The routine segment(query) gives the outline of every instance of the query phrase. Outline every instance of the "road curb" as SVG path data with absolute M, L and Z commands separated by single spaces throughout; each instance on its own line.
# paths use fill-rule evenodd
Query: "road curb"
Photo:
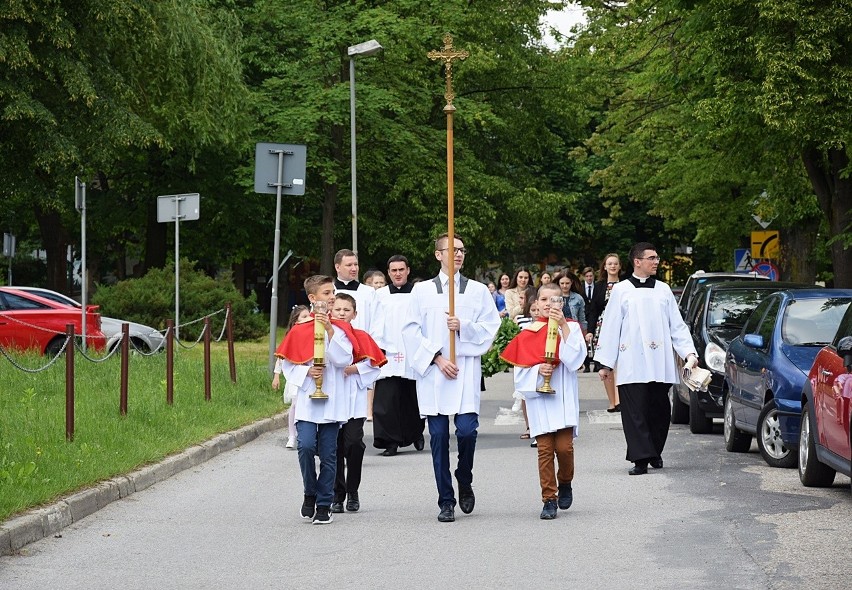
M 178 473 L 196 466 L 217 456 L 252 441 L 262 434 L 287 427 L 288 421 L 288 410 L 274 416 L 260 420 L 233 431 L 223 433 L 174 455 L 170 456 L 155 464 L 146 466 L 128 474 L 118 476 L 67 496 L 46 507 L 31 510 L 0 524 L 0 556 L 13 555 L 26 545 L 57 533 L 66 527 L 94 513 L 113 502 L 145 489 Z

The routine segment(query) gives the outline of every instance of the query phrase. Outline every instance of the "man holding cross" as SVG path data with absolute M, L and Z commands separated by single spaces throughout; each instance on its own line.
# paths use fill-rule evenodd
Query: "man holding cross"
M 454 510 L 456 500 L 450 472 L 449 445 L 449 416 L 453 414 L 459 453 L 455 474 L 459 489 L 458 504 L 464 513 L 469 513 L 474 509 L 475 498 L 472 487 L 472 473 L 480 404 L 481 358 L 491 346 L 500 324 L 500 318 L 487 287 L 460 274 L 466 252 L 462 238 L 455 236 L 452 247 L 446 233 L 435 241 L 435 256 L 442 267 L 437 277 L 415 284 L 402 331 L 409 363 L 415 375 L 420 413 L 427 418 L 435 477 L 438 491 L 439 522 L 455 521 Z M 454 306 L 450 305 L 450 291 L 454 292 Z

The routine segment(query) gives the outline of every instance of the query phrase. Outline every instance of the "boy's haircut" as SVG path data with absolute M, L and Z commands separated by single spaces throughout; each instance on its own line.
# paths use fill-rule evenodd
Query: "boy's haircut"
M 593 268 L 589 266 L 585 266 L 587 267 L 584 267 L 581 274 L 584 275 L 590 272 L 594 273 L 595 272 Z
M 334 259 L 334 264 L 337 265 L 341 263 L 344 257 L 353 256 L 357 258 L 357 254 L 353 251 L 349 249 L 341 249 L 335 254 Z
M 636 258 L 642 258 L 642 255 L 645 251 L 650 250 L 656 251 L 656 247 L 652 244 L 648 242 L 638 242 L 631 248 L 630 255 L 630 260 L 631 264 Z
M 410 265 L 408 259 L 403 255 L 399 254 L 395 254 L 388 259 L 387 266 L 389 268 L 391 263 L 398 262 L 403 262 L 408 268 Z
M 557 291 L 561 294 L 561 289 L 557 283 L 551 282 L 540 286 L 538 290 L 536 300 L 541 296 L 543 292 L 548 290 Z
M 441 250 L 441 246 L 445 241 L 445 248 L 448 243 L 448 233 L 445 232 L 437 237 L 435 241 L 435 251 Z M 455 233 L 453 238 L 464 242 L 463 238 L 459 234 Z
M 308 311 L 308 307 L 304 305 L 295 305 L 292 309 L 288 321 L 288 327 L 287 325 L 288 332 L 297 322 L 299 317 L 303 311 Z
M 325 275 L 313 275 L 304 280 L 304 288 L 307 294 L 315 294 L 321 286 L 329 283 L 333 283 L 332 277 Z
M 342 292 L 338 292 L 335 296 L 335 300 L 344 300 L 350 302 L 352 305 L 352 309 L 357 312 L 357 304 L 355 298 L 348 294 Z

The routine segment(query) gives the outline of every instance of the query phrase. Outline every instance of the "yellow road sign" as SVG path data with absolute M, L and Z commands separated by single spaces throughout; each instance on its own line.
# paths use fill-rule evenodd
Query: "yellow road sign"
M 779 231 L 757 231 L 751 232 L 751 257 L 755 259 L 767 259 L 778 258 L 780 253 L 780 244 Z

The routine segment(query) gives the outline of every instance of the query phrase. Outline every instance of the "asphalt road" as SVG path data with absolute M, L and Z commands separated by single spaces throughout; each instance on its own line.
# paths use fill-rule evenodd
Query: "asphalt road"
M 852 512 L 849 479 L 839 477 L 833 488 L 820 490 L 801 487 L 795 470 L 774 470 L 765 465 L 754 447 L 749 454 L 725 453 L 720 434 L 692 435 L 685 426 L 672 426 L 663 469 L 629 478 L 620 421 L 604 412 L 605 396 L 596 375 L 581 375 L 583 423 L 576 444 L 575 502 L 554 521 L 539 521 L 540 502 L 535 451 L 517 437 L 523 429 L 520 416 L 511 413 L 511 376 L 503 373 L 488 380 L 483 402 L 474 476 L 477 505 L 472 515 L 457 514 L 456 523 L 437 523 L 436 493 L 428 450 L 419 453 L 410 448 L 391 458 L 379 456 L 368 433 L 360 512 L 336 515 L 330 526 L 313 526 L 299 518 L 302 490 L 295 452 L 285 448 L 286 431 L 277 431 L 112 504 L 63 530 L 61 535 L 28 545 L 18 555 L 0 558 L 0 589 L 338 588 L 434 588 L 453 585 L 474 588 L 648 588 L 836 589 L 848 587 Z

